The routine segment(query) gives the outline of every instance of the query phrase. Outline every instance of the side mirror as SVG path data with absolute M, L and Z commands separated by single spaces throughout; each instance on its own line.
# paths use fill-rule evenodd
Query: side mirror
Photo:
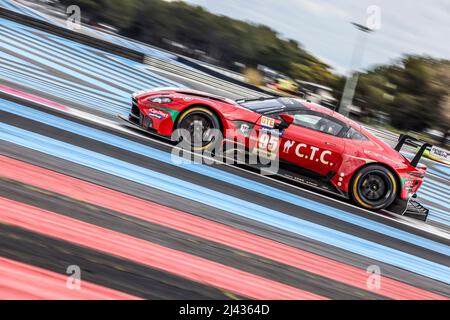
M 286 114 L 280 114 L 281 122 L 277 127 L 282 130 L 286 129 L 294 122 L 294 118 L 292 115 Z

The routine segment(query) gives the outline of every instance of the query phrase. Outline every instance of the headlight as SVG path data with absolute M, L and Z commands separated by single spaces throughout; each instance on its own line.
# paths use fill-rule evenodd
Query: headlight
M 172 102 L 172 99 L 167 97 L 152 97 L 154 98 L 149 98 L 148 100 L 154 103 L 160 104 L 164 104 Z

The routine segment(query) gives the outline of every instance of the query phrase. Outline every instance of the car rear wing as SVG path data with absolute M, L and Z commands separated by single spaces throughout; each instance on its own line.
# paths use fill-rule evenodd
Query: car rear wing
M 402 134 L 399 137 L 398 142 L 395 148 L 396 151 L 400 152 L 400 151 L 405 143 L 416 146 L 416 147 L 421 147 L 414 157 L 410 162 L 412 166 L 417 167 L 418 164 L 424 153 L 427 149 L 432 148 L 432 145 L 426 142 L 421 141 L 415 138 L 408 135 Z

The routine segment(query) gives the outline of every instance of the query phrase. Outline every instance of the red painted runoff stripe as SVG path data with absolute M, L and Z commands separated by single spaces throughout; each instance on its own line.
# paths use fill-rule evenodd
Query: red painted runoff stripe
M 197 236 L 298 268 L 313 273 L 365 290 L 369 290 L 367 286 L 368 273 L 364 270 L 341 263 L 243 231 L 173 209 L 132 196 L 64 175 L 26 163 L 6 157 L 0 155 L 1 175 L 14 180 L 106 208 Z M 382 287 L 373 292 L 393 299 L 447 299 L 447 298 L 386 277 L 381 276 Z
M 64 275 L 4 258 L 0 256 L 0 299 L 5 300 L 107 300 L 134 300 L 139 298 L 82 280 L 82 273 L 79 289 L 72 287 L 72 289 L 67 286 L 68 275 Z
M 0 84 L 0 92 L 1 92 L 30 101 L 45 105 L 54 109 L 56 109 L 64 111 L 68 111 L 71 109 L 70 108 L 64 105 L 58 103 L 38 96 L 25 92 Z
M 324 297 L 242 271 L 186 253 L 175 250 L 94 225 L 5 198 L 0 197 L 0 222 L 17 226 L 35 232 L 63 240 L 116 256 L 171 273 L 202 283 L 227 290 L 236 294 L 256 299 L 295 299 L 322 300 Z

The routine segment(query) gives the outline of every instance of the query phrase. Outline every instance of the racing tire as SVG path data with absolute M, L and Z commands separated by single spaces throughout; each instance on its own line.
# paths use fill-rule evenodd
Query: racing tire
M 180 133 L 176 134 L 175 140 L 178 140 L 183 148 L 198 152 L 215 149 L 214 148 L 221 140 L 222 135 L 220 129 L 221 128 L 219 119 L 213 112 L 206 108 L 200 106 L 189 109 L 183 112 L 178 119 L 176 129 L 183 129 Z
M 349 193 L 352 199 L 357 205 L 370 210 L 381 210 L 390 206 L 396 199 L 398 191 L 398 183 L 396 178 L 390 170 L 380 165 L 370 165 L 365 167 L 364 167 L 357 172 L 351 182 L 349 189 Z

